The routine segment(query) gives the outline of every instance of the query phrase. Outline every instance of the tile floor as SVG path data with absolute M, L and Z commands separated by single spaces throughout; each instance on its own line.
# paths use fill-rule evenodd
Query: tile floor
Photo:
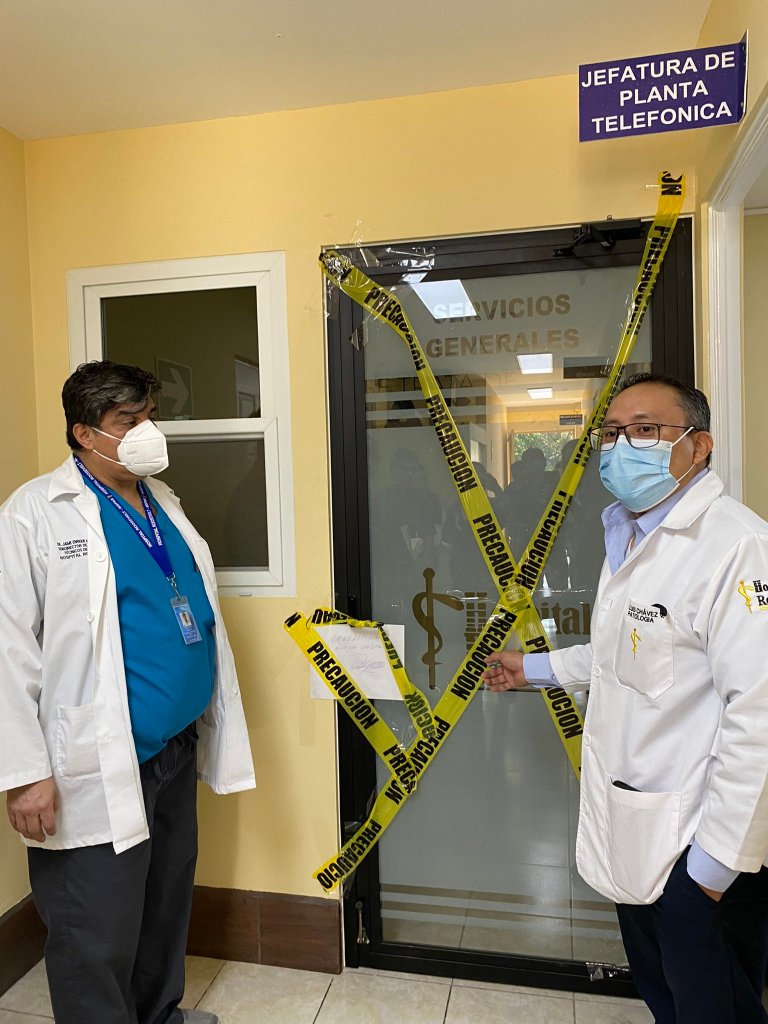
M 187 987 L 183 1004 L 217 1013 L 221 1024 L 398 1024 L 407 1017 L 428 1024 L 622 1024 L 652 1024 L 652 1017 L 641 1002 L 500 985 L 367 970 L 348 970 L 338 977 L 315 973 L 244 963 L 189 957 Z M 42 961 L 0 998 L 0 1024 L 51 1024 L 52 1013 Z

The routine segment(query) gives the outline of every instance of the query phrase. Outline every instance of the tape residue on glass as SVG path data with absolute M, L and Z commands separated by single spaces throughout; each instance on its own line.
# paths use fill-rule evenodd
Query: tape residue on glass
M 649 233 L 613 367 L 592 413 L 519 564 L 515 561 L 401 301 L 353 265 L 346 256 L 332 249 L 322 254 L 319 261 L 328 279 L 375 317 L 389 324 L 401 337 L 411 354 L 430 418 L 472 532 L 500 596 L 496 607 L 435 707 L 426 731 L 421 702 L 427 703 L 399 665 L 400 678 L 389 660 L 402 694 L 412 694 L 412 703 L 405 702 L 420 737 L 404 750 L 341 665 L 334 663 L 331 679 L 321 673 L 326 656 L 334 661 L 310 623 L 298 613 L 286 620 L 286 629 L 323 677 L 337 699 L 369 739 L 391 773 L 374 802 L 367 820 L 341 850 L 312 874 L 328 891 L 351 875 L 393 819 L 479 689 L 486 657 L 504 648 L 515 632 L 525 653 L 547 651 L 551 646 L 531 598 L 590 456 L 588 431 L 601 425 L 618 386 L 647 309 L 650 296 L 684 200 L 686 179 L 665 172 L 659 176 L 659 205 Z M 582 718 L 572 698 L 557 686 L 540 691 L 577 777 L 580 773 Z M 346 616 L 320 609 L 312 620 L 323 622 L 322 615 L 338 615 L 350 625 L 374 625 L 350 621 Z M 342 675 L 349 684 L 342 696 L 334 686 Z

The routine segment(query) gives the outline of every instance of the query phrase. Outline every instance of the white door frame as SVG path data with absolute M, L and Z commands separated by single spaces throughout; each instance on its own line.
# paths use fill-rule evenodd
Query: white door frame
M 704 200 L 707 209 L 708 331 L 709 388 L 713 413 L 714 465 L 725 484 L 725 492 L 741 501 L 743 497 L 743 305 L 742 299 L 743 229 L 743 203 L 751 187 L 768 164 L 768 90 L 766 90 L 746 129 L 740 137 L 728 163 L 715 180 Z

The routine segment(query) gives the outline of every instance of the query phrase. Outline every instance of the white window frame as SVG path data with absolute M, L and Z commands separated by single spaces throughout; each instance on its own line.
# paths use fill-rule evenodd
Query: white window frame
M 241 287 L 256 287 L 257 306 L 261 417 L 176 421 L 163 421 L 158 424 L 167 437 L 180 440 L 260 440 L 264 441 L 268 539 L 268 568 L 250 570 L 216 570 L 221 596 L 296 596 L 295 548 L 285 258 L 284 252 L 271 252 L 151 262 L 70 270 L 67 275 L 70 362 L 72 370 L 82 362 L 103 358 L 101 300 L 108 297 Z

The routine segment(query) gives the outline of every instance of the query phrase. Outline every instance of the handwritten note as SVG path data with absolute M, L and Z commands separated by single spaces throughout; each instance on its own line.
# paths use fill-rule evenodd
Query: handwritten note
M 403 700 L 391 672 L 379 632 L 374 628 L 353 628 L 342 623 L 315 627 L 317 631 L 333 654 L 346 668 L 358 686 L 370 699 L 393 700 Z M 333 699 L 333 694 L 316 670 L 310 665 L 310 693 L 314 699 Z M 385 629 L 400 657 L 404 660 L 404 625 L 385 625 Z

